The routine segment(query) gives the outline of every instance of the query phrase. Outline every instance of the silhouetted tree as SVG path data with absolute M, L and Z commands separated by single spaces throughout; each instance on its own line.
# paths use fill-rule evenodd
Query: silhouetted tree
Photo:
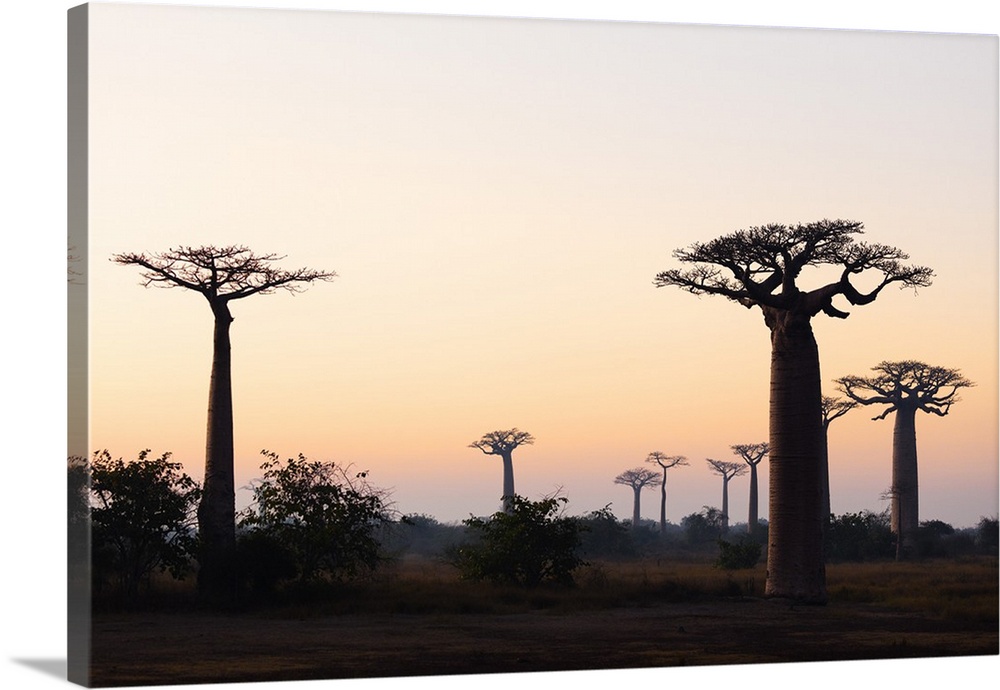
M 290 271 L 277 268 L 271 264 L 285 257 L 272 254 L 256 255 L 244 246 L 210 246 L 172 248 L 162 253 L 123 253 L 113 255 L 111 260 L 120 265 L 136 266 L 142 269 L 143 285 L 168 288 L 180 287 L 199 293 L 207 300 L 214 317 L 213 354 L 209 392 L 204 493 L 198 512 L 199 533 L 202 549 L 199 574 L 199 589 L 213 598 L 231 598 L 236 590 L 236 574 L 233 570 L 235 539 L 235 503 L 233 418 L 230 327 L 233 320 L 229 307 L 232 301 L 259 294 L 270 294 L 280 289 L 293 293 L 302 291 L 302 284 L 333 279 L 337 274 L 303 268 Z
M 728 483 L 733 478 L 744 474 L 749 470 L 748 465 L 740 463 L 714 460 L 706 457 L 706 462 L 712 471 L 720 475 L 723 479 L 722 502 L 722 528 L 724 533 L 728 531 L 729 521 L 728 498 Z
M 638 467 L 622 472 L 614 478 L 614 483 L 631 487 L 634 493 L 633 515 L 632 522 L 632 531 L 637 530 L 640 522 L 640 494 L 642 489 L 648 486 L 651 487 L 658 486 L 662 481 L 658 473 L 642 467 Z
M 770 525 L 766 594 L 819 604 L 827 601 L 819 503 L 821 498 L 822 423 L 819 353 L 810 322 L 819 313 L 842 319 L 849 315 L 832 304 L 837 296 L 856 306 L 873 302 L 885 287 L 894 283 L 913 288 L 930 285 L 933 274 L 930 268 L 903 266 L 907 255 L 893 247 L 855 241 L 855 236 L 863 232 L 863 223 L 843 220 L 824 220 L 808 224 L 788 226 L 775 224 L 741 230 L 673 252 L 677 260 L 695 265 L 687 270 L 673 269 L 657 274 L 655 286 L 676 286 L 695 294 L 721 295 L 747 308 L 760 307 L 771 335 L 770 413 L 769 417 Z M 798 283 L 804 268 L 825 265 L 839 268 L 839 277 L 810 291 L 803 290 Z M 851 282 L 853 277 L 869 272 L 881 274 L 872 289 L 863 293 Z
M 506 430 L 498 430 L 484 434 L 481 439 L 469 445 L 470 448 L 477 448 L 487 455 L 497 455 L 501 457 L 503 465 L 503 492 L 502 496 L 503 510 L 509 512 L 511 508 L 511 499 L 515 494 L 512 455 L 513 450 L 520 446 L 533 444 L 535 439 L 530 433 L 521 431 L 516 428 Z
M 742 458 L 749 468 L 750 472 L 749 501 L 747 533 L 755 537 L 759 521 L 758 500 L 758 483 L 757 466 L 768 453 L 768 444 L 766 443 L 740 444 L 730 446 L 734 453 Z
M 566 586 L 574 585 L 573 571 L 585 563 L 578 554 L 583 526 L 579 520 L 560 514 L 568 498 L 555 496 L 533 501 L 511 494 L 507 510 L 497 512 L 489 518 L 471 517 L 463 522 L 478 539 L 452 550 L 450 560 L 460 571 L 464 579 L 533 587 L 545 582 Z
M 298 578 L 302 581 L 349 578 L 366 571 L 372 571 L 382 562 L 377 530 L 391 519 L 387 493 L 368 483 L 367 472 L 356 472 L 330 461 L 311 461 L 302 455 L 282 461 L 274 452 L 262 451 L 267 460 L 261 464 L 262 477 L 252 482 L 253 504 L 240 514 L 240 527 L 281 545 L 290 552 Z
M 658 465 L 662 470 L 662 474 L 660 486 L 661 490 L 660 515 L 660 534 L 666 534 L 666 473 L 668 469 L 678 466 L 688 465 L 686 457 L 678 455 L 672 456 L 667 456 L 659 451 L 653 451 L 647 457 L 646 462 Z
M 155 570 L 167 570 L 180 579 L 191 565 L 190 559 L 194 552 L 193 514 L 200 495 L 200 486 L 181 470 L 182 464 L 170 461 L 170 452 L 150 459 L 148 449 L 141 451 L 135 461 L 114 460 L 107 450 L 96 452 L 90 464 L 90 477 L 93 559 L 98 580 L 106 573 L 113 574 L 123 595 L 130 600 L 137 596 L 140 583 Z
M 861 405 L 887 405 L 886 409 L 872 420 L 883 420 L 890 414 L 895 413 L 892 453 L 892 482 L 889 492 L 891 499 L 891 528 L 897 539 L 897 560 L 904 560 L 915 556 L 919 523 L 918 510 L 918 482 L 915 419 L 917 410 L 941 416 L 947 415 L 952 405 L 958 401 L 957 393 L 959 389 L 974 386 L 958 370 L 928 365 L 920 361 L 906 360 L 893 362 L 884 361 L 872 368 L 876 375 L 870 377 L 848 376 L 836 379 L 841 391 Z
M 821 403 L 824 440 L 821 468 L 821 490 L 820 513 L 825 535 L 827 531 L 832 513 L 830 499 L 829 449 L 828 440 L 828 432 L 830 424 L 836 419 L 842 416 L 857 406 L 858 402 L 831 396 L 823 396 Z

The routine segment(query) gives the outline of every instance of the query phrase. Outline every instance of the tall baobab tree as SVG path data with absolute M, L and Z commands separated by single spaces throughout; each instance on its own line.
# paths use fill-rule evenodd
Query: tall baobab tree
M 712 471 L 722 476 L 723 480 L 722 507 L 722 526 L 724 532 L 728 531 L 729 523 L 728 496 L 728 485 L 730 480 L 735 477 L 744 475 L 748 470 L 748 465 L 742 463 L 722 461 L 706 458 L 706 462 Z
M 824 439 L 821 469 L 821 490 L 820 513 L 825 535 L 828 527 L 831 513 L 828 433 L 832 421 L 844 415 L 859 404 L 855 401 L 831 396 L 823 396 L 821 403 L 822 415 L 822 422 Z
M 752 444 L 737 444 L 731 446 L 732 451 L 741 458 L 749 468 L 750 474 L 748 519 L 747 531 L 749 535 L 754 536 L 757 531 L 759 519 L 758 477 L 757 466 L 768 453 L 768 444 L 764 442 Z
M 336 273 L 309 269 L 283 270 L 272 265 L 285 257 L 272 254 L 257 255 L 244 246 L 209 246 L 179 247 L 160 253 L 124 253 L 112 255 L 111 260 L 120 265 L 140 267 L 144 287 L 182 288 L 194 291 L 205 297 L 214 316 L 213 353 L 209 392 L 205 471 L 202 497 L 198 510 L 198 522 L 201 547 L 198 582 L 200 591 L 212 597 L 229 597 L 233 593 L 235 582 L 232 560 L 235 538 L 234 446 L 230 327 L 234 319 L 230 310 L 230 302 L 259 294 L 270 294 L 282 289 L 293 294 L 303 290 L 303 284 L 334 279 Z
M 506 430 L 499 430 L 486 433 L 477 441 L 469 445 L 470 448 L 477 448 L 487 455 L 497 455 L 501 457 L 503 465 L 503 490 L 502 499 L 504 512 L 511 512 L 511 500 L 515 494 L 512 458 L 512 452 L 519 446 L 533 444 L 535 439 L 530 433 L 521 431 L 516 428 Z
M 661 492 L 660 513 L 660 533 L 665 535 L 666 529 L 666 473 L 668 469 L 678 466 L 688 465 L 686 457 L 680 455 L 668 456 L 659 451 L 653 451 L 647 456 L 646 462 L 658 465 L 662 470 L 662 475 L 660 485 Z
M 891 527 L 897 538 L 897 560 L 909 559 L 916 555 L 916 538 L 919 525 L 918 510 L 918 482 L 915 419 L 917 411 L 943 416 L 947 415 L 952 405 L 959 400 L 957 393 L 959 389 L 974 386 L 959 370 L 929 365 L 919 361 L 905 360 L 892 362 L 884 361 L 872 368 L 876 375 L 868 377 L 846 376 L 836 380 L 842 392 L 861 405 L 884 405 L 888 406 L 872 420 L 883 420 L 890 414 L 895 413 L 892 450 Z
M 631 487 L 634 493 L 632 527 L 633 531 L 637 530 L 640 522 L 640 495 L 643 488 L 660 485 L 661 480 L 659 473 L 643 467 L 637 467 L 623 472 L 614 478 L 614 483 Z
M 738 231 L 673 252 L 677 260 L 695 265 L 685 270 L 673 269 L 658 274 L 653 282 L 657 287 L 676 286 L 694 294 L 720 295 L 744 307 L 760 309 L 771 336 L 769 439 L 769 530 L 767 596 L 790 598 L 801 602 L 824 603 L 827 599 L 820 513 L 822 441 L 821 384 L 818 350 L 810 320 L 821 312 L 829 317 L 845 318 L 849 315 L 833 304 L 836 297 L 852 305 L 868 305 L 891 283 L 913 288 L 929 286 L 934 273 L 927 267 L 902 265 L 908 255 L 893 247 L 856 241 L 855 237 L 863 233 L 863 223 L 844 220 L 824 220 L 803 225 L 767 225 Z M 839 269 L 839 277 L 809 291 L 798 285 L 804 268 L 830 265 Z M 862 273 L 875 273 L 874 287 L 863 293 L 851 280 Z

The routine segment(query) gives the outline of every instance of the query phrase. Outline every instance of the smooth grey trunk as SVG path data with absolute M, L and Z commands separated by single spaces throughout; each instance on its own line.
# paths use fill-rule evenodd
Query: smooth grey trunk
M 750 536 L 756 535 L 759 520 L 758 503 L 758 476 L 756 463 L 749 463 L 750 468 L 748 520 L 747 531 Z
M 661 485 L 660 518 L 660 533 L 665 535 L 666 529 L 666 467 L 663 470 L 663 477 Z
M 638 529 L 640 520 L 640 497 L 642 486 L 633 486 L 634 496 L 633 516 L 632 523 L 632 529 L 633 531 Z
M 769 428 L 769 527 L 766 596 L 788 598 L 807 603 L 825 603 L 827 599 L 820 515 L 821 486 L 820 476 L 823 442 L 820 371 L 818 349 L 810 324 L 810 316 L 789 310 L 765 308 L 765 320 L 771 331 L 772 352 L 771 361 Z
M 723 475 L 722 511 L 722 529 L 723 533 L 727 533 L 729 528 L 728 497 L 728 484 L 730 480 L 730 475 Z
M 233 404 L 232 393 L 230 327 L 233 320 L 226 301 L 217 299 L 211 303 L 214 319 L 213 352 L 207 422 L 206 461 L 202 500 L 198 508 L 198 523 L 202 547 L 198 584 L 203 593 L 215 598 L 232 596 L 235 592 L 235 581 L 232 558 L 235 547 L 235 506 Z
M 828 437 L 829 421 L 823 421 L 823 439 L 822 454 L 820 468 L 820 482 L 821 493 L 819 509 L 820 514 L 821 526 L 823 531 L 824 541 L 828 532 L 831 512 Z
M 915 429 L 916 407 L 911 405 L 900 405 L 895 413 L 892 455 L 891 514 L 891 528 L 897 539 L 896 560 L 906 560 L 917 556 L 917 535 L 919 526 L 918 509 L 918 486 L 917 453 Z
M 506 513 L 512 513 L 512 498 L 515 494 L 512 455 L 512 451 L 501 452 L 503 467 L 503 492 L 502 496 L 503 510 Z

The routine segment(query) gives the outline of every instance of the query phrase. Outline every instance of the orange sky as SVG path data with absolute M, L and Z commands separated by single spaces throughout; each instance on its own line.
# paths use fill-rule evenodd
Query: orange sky
M 133 457 L 139 449 L 167 450 L 201 476 L 212 316 L 198 294 L 140 288 L 137 271 L 107 261 L 114 251 L 161 251 L 171 246 L 238 243 L 289 256 L 283 265 L 337 271 L 339 278 L 298 295 L 261 296 L 234 303 L 233 346 L 238 485 L 254 478 L 261 448 L 354 464 L 394 491 L 398 509 L 453 520 L 497 509 L 501 465 L 466 446 L 487 431 L 518 426 L 538 439 L 515 453 L 517 491 L 534 498 L 562 488 L 576 514 L 611 504 L 620 517 L 630 516 L 631 492 L 611 480 L 655 450 L 688 456 L 691 466 L 672 469 L 668 480 L 670 520 L 721 502 L 721 480 L 705 468 L 704 457 L 732 460 L 729 445 L 767 440 L 768 334 L 760 315 L 723 300 L 652 287 L 655 273 L 675 266 L 672 250 L 750 225 L 841 217 L 865 221 L 870 241 L 897 245 L 937 272 L 933 287 L 918 292 L 889 290 L 845 321 L 816 320 L 825 385 L 845 374 L 863 374 L 882 359 L 917 359 L 961 369 L 976 384 L 946 418 L 918 418 L 922 515 L 964 526 L 997 512 L 997 39 L 988 37 L 757 29 L 99 5 L 91 10 L 91 447 Z M 884 508 L 879 496 L 888 486 L 891 421 L 872 422 L 866 409 L 835 422 L 830 435 L 833 511 Z M 733 520 L 746 514 L 746 479 L 729 485 Z M 644 496 L 643 516 L 657 516 L 657 494 Z

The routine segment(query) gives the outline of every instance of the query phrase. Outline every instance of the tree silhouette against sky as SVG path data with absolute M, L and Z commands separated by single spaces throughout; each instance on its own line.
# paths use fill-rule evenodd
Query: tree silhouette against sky
M 929 365 L 919 361 L 905 360 L 892 362 L 883 361 L 871 369 L 876 373 L 871 377 L 846 376 L 836 380 L 842 392 L 861 405 L 886 405 L 885 409 L 872 420 L 883 420 L 890 414 L 895 414 L 892 450 L 892 482 L 889 493 L 891 500 L 891 528 L 897 538 L 897 561 L 916 557 L 916 542 L 919 525 L 918 508 L 918 481 L 915 421 L 917 411 L 945 417 L 953 404 L 959 400 L 957 393 L 959 389 L 974 386 L 959 370 Z
M 913 288 L 929 286 L 934 273 L 927 267 L 902 265 L 909 256 L 894 247 L 857 241 L 855 237 L 863 233 L 863 223 L 846 220 L 823 220 L 802 225 L 774 224 L 747 228 L 673 252 L 676 260 L 693 266 L 686 269 L 671 269 L 655 275 L 656 287 L 675 286 L 697 295 L 720 295 L 746 308 L 760 307 L 771 336 L 769 439 L 769 538 L 766 595 L 823 604 L 827 599 L 820 513 L 823 440 L 819 354 L 810 319 L 819 314 L 845 319 L 849 314 L 833 304 L 836 297 L 856 306 L 870 304 L 891 283 Z M 808 291 L 798 285 L 804 268 L 822 266 L 838 268 L 840 276 Z M 878 276 L 873 288 L 863 293 L 852 281 L 856 276 L 872 273 Z
M 749 468 L 747 464 L 734 462 L 722 461 L 706 458 L 706 462 L 712 471 L 720 475 L 723 479 L 722 502 L 722 521 L 723 532 L 727 532 L 729 525 L 728 494 L 728 485 L 730 480 L 735 477 L 741 476 L 747 472 Z
M 832 512 L 830 497 L 829 448 L 829 427 L 834 420 L 844 415 L 858 405 L 856 401 L 830 396 L 823 396 L 821 403 L 823 432 L 824 436 L 823 453 L 821 468 L 821 490 L 820 513 L 825 536 Z
M 272 265 L 285 257 L 273 254 L 257 255 L 244 246 L 207 247 L 178 247 L 159 253 L 122 253 L 113 255 L 111 259 L 116 264 L 141 267 L 144 287 L 182 288 L 198 292 L 205 297 L 214 316 L 213 355 L 209 393 L 205 472 L 202 498 L 198 510 L 199 535 L 201 544 L 198 584 L 202 593 L 215 598 L 228 598 L 234 594 L 236 575 L 232 559 L 235 546 L 235 489 L 230 327 L 234 319 L 230 311 L 230 302 L 259 294 L 270 294 L 280 290 L 295 293 L 304 289 L 303 284 L 334 279 L 335 273 L 302 268 L 289 271 Z
M 638 529 L 640 521 L 640 495 L 643 488 L 658 486 L 662 480 L 659 473 L 644 467 L 637 467 L 622 472 L 614 478 L 614 483 L 629 486 L 634 492 L 632 527 L 633 532 Z
M 731 446 L 732 451 L 741 458 L 749 466 L 750 474 L 748 520 L 747 530 L 749 535 L 755 535 L 758 527 L 759 517 L 758 476 L 757 466 L 768 453 L 768 444 L 766 443 L 738 444 Z
M 658 465 L 662 470 L 662 474 L 660 486 L 661 490 L 660 515 L 660 533 L 665 535 L 666 529 L 666 477 L 667 470 L 677 466 L 689 465 L 686 457 L 680 455 L 668 456 L 659 451 L 653 451 L 647 456 L 646 462 Z
M 499 430 L 486 433 L 477 441 L 469 445 L 470 448 L 477 448 L 487 455 L 496 455 L 501 457 L 503 465 L 503 489 L 502 500 L 504 512 L 510 513 L 512 506 L 511 502 L 515 494 L 512 458 L 512 453 L 518 446 L 534 444 L 535 439 L 530 433 L 521 431 L 516 428 L 506 430 Z

